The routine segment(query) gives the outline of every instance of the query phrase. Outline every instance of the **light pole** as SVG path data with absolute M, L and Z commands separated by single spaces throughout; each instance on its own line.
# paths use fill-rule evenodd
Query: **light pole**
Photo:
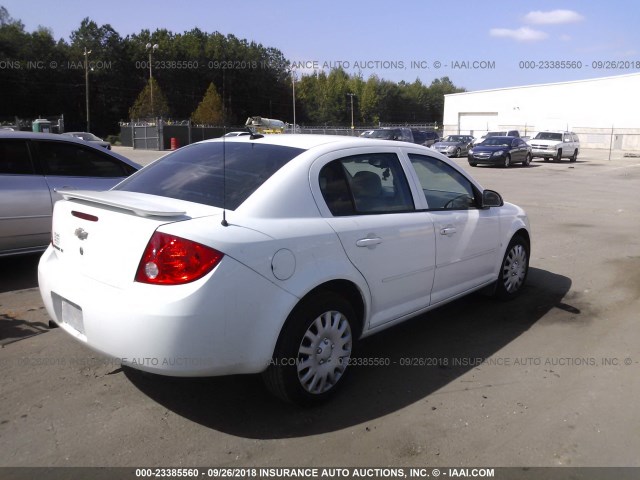
M 354 128 L 354 114 L 353 97 L 357 95 L 353 93 L 347 93 L 348 96 L 350 96 L 351 104 L 351 124 L 352 134 L 353 136 Z
M 295 70 L 291 69 L 292 77 L 292 86 L 293 108 L 293 134 L 297 133 L 296 130 L 296 116 L 295 91 L 295 87 L 296 77 Z
M 88 67 L 88 57 L 91 51 L 84 47 L 84 59 L 85 81 L 85 90 L 86 112 L 86 131 L 90 133 L 90 115 L 89 98 Z
M 146 43 L 146 49 L 149 50 L 149 62 L 150 84 L 150 97 L 151 113 L 152 117 L 154 116 L 153 95 L 153 88 L 152 65 L 152 53 L 159 48 L 158 44 Z

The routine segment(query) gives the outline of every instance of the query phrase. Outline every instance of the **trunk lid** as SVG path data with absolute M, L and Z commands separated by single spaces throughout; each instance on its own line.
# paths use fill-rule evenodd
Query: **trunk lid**
M 85 191 L 58 191 L 65 199 L 55 203 L 52 226 L 52 242 L 58 258 L 69 270 L 121 289 L 134 281 L 136 271 L 145 248 L 156 229 L 164 224 L 183 221 L 206 216 L 221 215 L 222 210 L 218 208 L 179 200 L 134 192 L 118 191 L 95 192 Z

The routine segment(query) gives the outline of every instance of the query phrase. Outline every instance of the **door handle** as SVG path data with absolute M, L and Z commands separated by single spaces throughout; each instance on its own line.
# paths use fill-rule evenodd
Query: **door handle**
M 440 234 L 449 236 L 455 234 L 457 231 L 455 227 L 445 227 L 440 230 Z
M 373 248 L 377 245 L 381 243 L 382 243 L 382 239 L 378 237 L 371 237 L 373 238 L 368 238 L 360 239 L 356 241 L 356 245 L 359 247 L 364 247 Z

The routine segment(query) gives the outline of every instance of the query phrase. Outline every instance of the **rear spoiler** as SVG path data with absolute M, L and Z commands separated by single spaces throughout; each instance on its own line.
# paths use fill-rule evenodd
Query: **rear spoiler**
M 186 211 L 173 208 L 169 205 L 170 199 L 165 202 L 161 201 L 156 197 L 150 195 L 138 193 L 112 190 L 103 192 L 75 190 L 55 190 L 66 200 L 78 200 L 117 208 L 129 211 L 141 217 L 178 217 L 186 215 Z

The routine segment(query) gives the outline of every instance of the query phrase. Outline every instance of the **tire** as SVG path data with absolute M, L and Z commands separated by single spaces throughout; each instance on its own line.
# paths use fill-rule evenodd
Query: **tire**
M 555 158 L 554 156 L 554 161 L 559 162 L 561 161 L 562 157 L 562 149 L 559 149 L 557 152 Z
M 544 157 L 544 162 L 548 162 L 549 161 L 549 157 Z
M 503 165 L 504 168 L 506 168 L 510 167 L 511 163 L 511 159 L 510 155 L 507 155 L 505 158 Z
M 500 267 L 499 277 L 496 283 L 495 296 L 501 299 L 508 299 L 515 298 L 520 292 L 528 274 L 529 265 L 530 247 L 525 238 L 520 235 L 515 235 L 511 240 L 507 248 Z
M 577 160 L 578 154 L 578 150 L 576 149 L 573 154 L 571 158 L 570 156 L 570 162 L 576 162 Z
M 523 164 L 525 167 L 529 167 L 531 163 L 532 159 L 531 155 L 529 154 L 528 153 L 526 157 L 525 158 L 525 162 L 524 160 Z
M 469 162 L 470 166 L 472 167 L 476 167 L 477 165 L 477 163 L 473 162 Z
M 274 395 L 285 401 L 303 406 L 313 405 L 326 401 L 344 382 L 345 375 L 351 357 L 356 336 L 356 315 L 350 304 L 338 295 L 328 292 L 321 292 L 303 300 L 290 314 L 279 336 L 271 364 L 263 374 L 264 383 Z
M 461 153 L 461 149 L 459 148 L 457 148 L 454 153 L 454 158 L 458 158 L 459 157 Z

